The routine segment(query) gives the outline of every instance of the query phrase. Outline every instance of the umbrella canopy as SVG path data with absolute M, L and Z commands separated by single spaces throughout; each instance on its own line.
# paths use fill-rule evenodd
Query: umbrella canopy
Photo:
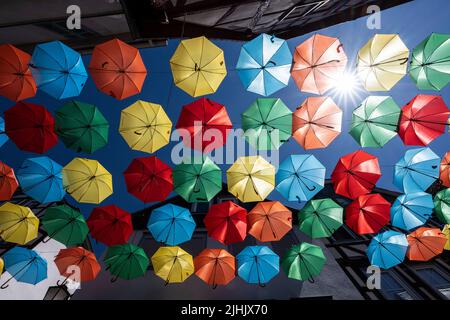
M 351 126 L 349 133 L 361 147 L 372 147 L 377 148 L 382 147 L 393 138 L 397 135 L 397 128 L 399 121 L 401 110 L 393 99 L 388 96 L 370 96 L 364 100 L 360 106 L 353 111 Z
M 434 198 L 434 207 L 436 215 L 441 222 L 448 224 L 450 224 L 450 188 L 449 188 L 442 190 L 437 193 Z
M 411 193 L 404 195 L 400 195 L 394 202 L 391 208 L 391 224 L 396 227 L 406 230 L 410 230 L 422 225 L 425 224 L 432 214 L 434 206 L 432 197 L 430 194 L 423 192 L 418 192 L 416 193 Z
M 292 131 L 292 113 L 287 106 L 283 103 L 281 99 L 275 98 L 257 98 L 242 115 L 242 128 L 245 132 L 244 133 L 245 138 L 250 145 L 259 150 L 277 150 L 285 142 L 290 138 Z
M 2 147 L 9 139 L 5 131 L 5 123 L 3 118 L 1 116 L 0 118 L 0 147 Z
M 296 47 L 294 55 L 294 62 L 291 70 L 291 74 L 300 91 L 318 94 L 322 94 L 335 86 L 340 76 L 345 70 L 347 62 L 347 58 L 342 45 L 339 39 L 318 34 L 317 33 Z
M 447 240 L 445 234 L 442 233 L 440 229 L 434 228 L 420 227 L 411 233 L 407 235 L 407 239 L 409 246 L 406 255 L 409 260 L 418 261 L 428 261 L 438 255 L 442 253 Z
M 77 201 L 81 203 L 86 203 L 99 204 L 113 193 L 112 176 L 98 161 L 94 160 L 76 157 L 62 169 L 63 177 L 63 184 L 69 194 Z
M 17 180 L 13 169 L 4 163 L 0 161 L 0 201 L 6 201 L 11 199 L 18 187 L 18 182 Z
M 202 280 L 214 288 L 218 285 L 226 285 L 235 278 L 235 258 L 227 251 L 223 249 L 205 249 L 198 255 L 194 259 L 195 274 Z
M 111 282 L 115 282 L 119 278 L 129 280 L 144 276 L 149 266 L 149 260 L 144 250 L 136 245 L 130 244 L 113 245 L 107 249 L 104 261 L 106 269 L 115 277 L 111 279 Z
M 37 45 L 34 49 L 30 64 L 32 72 L 37 84 L 38 88 L 56 99 L 63 99 L 79 96 L 87 80 L 88 76 L 80 54 L 59 41 L 53 41 Z
M 120 121 L 119 132 L 131 149 L 144 152 L 151 153 L 156 151 L 169 143 L 172 126 L 172 122 L 171 121 L 163 109 L 161 105 L 139 100 L 121 111 L 121 116 Z
M 227 73 L 225 63 L 223 51 L 203 36 L 181 41 L 170 60 L 170 65 L 175 85 L 193 97 L 197 97 L 213 93 L 217 90 Z
M 358 53 L 357 70 L 365 88 L 369 91 L 388 91 L 399 81 L 403 78 L 407 71 L 407 65 L 409 54 L 409 50 L 397 34 L 376 34 L 360 49 Z
M 390 230 L 381 233 L 373 237 L 367 249 L 367 255 L 371 264 L 377 266 L 384 269 L 388 269 L 399 264 L 403 262 L 408 248 L 408 243 L 407 239 L 405 235 L 399 232 Z
M 259 284 L 260 286 L 264 286 L 279 273 L 279 265 L 280 261 L 279 256 L 274 253 L 268 246 L 248 246 L 241 251 L 236 257 L 238 266 L 238 274 L 245 282 L 252 284 Z
M 231 201 L 226 201 L 212 205 L 204 219 L 204 223 L 209 236 L 224 244 L 229 244 L 242 241 L 246 238 L 247 228 L 247 210 Z
M 320 274 L 326 262 L 326 258 L 321 248 L 318 246 L 304 242 L 300 244 L 292 246 L 283 257 L 281 264 L 282 268 L 289 278 L 303 281 L 308 280 L 313 282 L 313 277 Z
M 313 239 L 331 236 L 343 223 L 343 208 L 331 199 L 327 197 L 326 199 L 312 200 L 307 203 L 299 212 L 298 216 L 299 220 L 299 229 Z
M 95 254 L 81 247 L 76 247 L 74 248 L 61 249 L 56 257 L 54 261 L 61 275 L 69 279 L 69 278 L 78 282 L 83 282 L 95 280 L 99 273 L 101 269 L 101 267 L 97 260 Z
M 260 35 L 242 46 L 236 68 L 239 77 L 246 90 L 252 92 L 265 96 L 268 96 L 287 86 L 290 78 L 290 70 L 292 62 L 292 55 L 289 49 L 287 42 L 272 35 L 260 34 Z
M 43 154 L 58 143 L 58 137 L 54 130 L 55 122 L 53 117 L 50 112 L 46 110 L 43 106 L 30 103 L 20 102 L 4 112 L 5 122 L 5 130 L 8 136 L 17 146 L 20 150 Z
M 0 276 L 1 276 L 4 270 L 4 261 L 1 257 L 0 259 Z
M 155 156 L 148 157 L 142 157 L 133 159 L 133 160 L 125 171 L 124 176 L 128 192 L 145 203 L 157 201 L 164 201 L 169 196 L 173 189 L 172 168 Z
M 278 241 L 286 235 L 292 228 L 292 212 L 278 201 L 272 201 L 268 202 L 260 202 L 247 214 L 248 232 L 250 234 L 258 240 L 262 242 Z
M 443 157 L 440 164 L 440 171 L 439 178 L 443 185 L 449 188 L 450 188 L 450 151 L 449 150 Z
M 36 84 L 30 69 L 29 64 L 31 57 L 30 55 L 14 46 L 7 44 L 0 45 L 0 95 L 17 102 L 18 101 L 33 97 L 35 96 L 37 89 Z
M 6 202 L 0 206 L 0 236 L 4 241 L 18 244 L 20 245 L 24 245 L 38 236 L 39 220 L 30 209 L 30 208 Z
M 151 258 L 153 268 L 156 275 L 166 281 L 166 284 L 173 283 L 179 283 L 183 282 L 194 273 L 194 266 L 193 257 L 188 253 L 176 245 L 175 247 L 160 247 Z
M 261 156 L 248 156 L 246 157 L 239 157 L 227 171 L 228 191 L 241 201 L 246 202 L 262 201 L 273 191 L 275 184 L 275 168 Z
M 357 150 L 340 158 L 332 173 L 331 178 L 335 192 L 348 198 L 355 199 L 359 196 L 365 194 L 370 193 L 381 176 L 381 172 L 377 157 L 363 151 Z
M 143 84 L 147 74 L 147 71 L 138 49 L 116 38 L 95 46 L 92 55 L 90 63 L 88 68 L 91 75 L 98 90 L 119 100 L 132 96 L 141 92 Z
M 390 214 L 391 204 L 379 194 L 370 194 L 366 195 L 362 195 L 358 197 L 345 208 L 345 222 L 352 230 L 358 234 L 370 234 L 379 232 L 381 228 L 388 224 L 390 220 Z
M 450 224 L 446 224 L 443 229 L 442 232 L 445 236 L 446 238 L 446 243 L 444 247 L 445 250 L 450 250 Z

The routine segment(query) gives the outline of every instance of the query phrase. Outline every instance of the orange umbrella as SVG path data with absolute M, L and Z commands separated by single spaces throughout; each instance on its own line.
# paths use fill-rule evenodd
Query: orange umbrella
M 440 164 L 440 179 L 443 185 L 449 188 L 450 188 L 450 151 L 444 155 Z
M 223 249 L 204 249 L 194 260 L 195 274 L 201 279 L 214 288 L 218 285 L 227 285 L 235 276 L 235 257 Z
M 69 278 L 78 282 L 92 281 L 97 277 L 101 269 L 95 255 L 91 252 L 81 247 L 75 247 L 73 248 L 61 249 L 56 257 L 54 261 L 61 275 L 67 278 L 63 282 L 64 285 Z
M 0 161 L 0 201 L 5 201 L 10 200 L 18 187 L 18 182 L 15 176 L 14 171 L 12 168 Z
M 409 246 L 406 254 L 409 260 L 420 261 L 427 261 L 438 255 L 442 253 L 447 240 L 445 235 L 438 228 L 434 228 L 420 227 L 413 232 L 408 235 L 407 238 Z
M 292 229 L 292 212 L 279 202 L 277 201 L 272 201 L 270 202 L 260 202 L 249 212 L 247 217 L 248 229 L 248 233 L 255 237 L 258 240 L 262 242 L 277 241 L 279 240 Z
M 326 147 L 341 133 L 342 117 L 342 111 L 334 102 L 330 97 L 308 97 L 302 104 L 293 114 L 293 138 L 305 149 L 317 149 Z

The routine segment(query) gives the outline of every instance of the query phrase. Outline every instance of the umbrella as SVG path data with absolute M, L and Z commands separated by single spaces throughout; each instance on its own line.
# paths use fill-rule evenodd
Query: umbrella
M 170 65 L 175 85 L 193 97 L 196 97 L 214 93 L 218 88 L 227 73 L 225 63 L 223 51 L 206 38 L 202 36 L 195 38 L 182 40 L 170 60 Z
M 206 98 L 201 98 L 187 105 L 183 106 L 177 123 L 175 128 L 186 130 L 189 135 L 189 137 L 183 135 L 183 142 L 187 147 L 207 153 L 215 149 L 223 146 L 226 142 L 227 136 L 232 127 L 232 124 L 226 110 L 225 106 Z
M 174 191 L 180 195 L 184 199 L 189 202 L 208 202 L 217 194 L 222 190 L 222 173 L 219 167 L 208 157 L 204 157 L 202 158 L 194 158 L 189 162 L 183 162 L 177 165 L 173 170 Z
M 18 101 L 33 97 L 35 96 L 37 90 L 35 81 L 30 70 L 29 63 L 31 56 L 25 52 L 12 45 L 6 44 L 0 46 L 0 95 L 14 101 Z
M 268 96 L 287 86 L 290 78 L 290 70 L 292 62 L 292 55 L 289 49 L 287 42 L 272 35 L 260 34 L 260 35 L 242 46 L 236 68 L 239 77 L 246 90 L 252 92 L 265 96 Z
M 194 266 L 193 257 L 185 251 L 176 245 L 175 247 L 160 247 L 151 258 L 152 263 L 155 274 L 161 278 L 166 281 L 166 285 L 170 283 L 180 283 L 185 281 L 188 277 L 194 273 Z
M 87 80 L 88 76 L 80 54 L 59 41 L 46 42 L 37 45 L 34 49 L 30 64 L 32 72 L 39 90 L 43 91 L 56 99 L 62 99 L 79 96 Z
M 63 175 L 63 184 L 69 194 L 77 201 L 81 203 L 86 203 L 99 204 L 113 193 L 112 176 L 98 161 L 94 160 L 76 157 L 62 169 Z
M 31 158 L 26 159 L 17 171 L 17 178 L 23 192 L 30 197 L 41 203 L 45 203 L 61 201 L 64 197 L 66 193 L 63 188 L 61 166 L 46 156 Z
M 298 215 L 299 221 L 299 229 L 313 239 L 331 236 L 343 223 L 343 208 L 331 199 L 326 197 L 325 199 L 311 200 L 300 210 Z
M 372 191 L 381 175 L 380 167 L 378 162 L 378 158 L 370 154 L 360 150 L 358 150 L 340 158 L 332 173 L 331 178 L 335 192 L 348 198 L 354 199 L 361 195 L 369 193 Z
M 281 163 L 276 174 L 276 189 L 285 198 L 289 201 L 308 201 L 324 188 L 325 173 L 326 169 L 313 155 L 308 155 L 290 155 Z
M 449 188 L 442 190 L 437 193 L 434 198 L 434 210 L 436 214 L 436 215 L 441 222 L 448 224 L 450 224 L 450 188 Z
M 215 239 L 220 242 L 227 245 L 228 244 L 234 243 L 242 241 L 246 238 L 247 228 L 247 210 L 231 201 L 225 201 L 220 203 L 212 205 L 204 219 L 204 223 L 210 237 Z
M 263 242 L 278 241 L 286 235 L 292 228 L 292 212 L 278 201 L 272 201 L 268 202 L 260 202 L 247 214 L 248 232 L 259 241 Z
M 167 245 L 174 246 L 190 240 L 196 227 L 196 224 L 191 214 L 188 209 L 172 204 L 167 204 L 153 210 L 149 219 L 147 226 L 147 228 L 151 233 L 154 239 Z
M 144 250 L 136 245 L 130 244 L 121 244 L 108 247 L 104 260 L 106 269 L 115 277 L 111 279 L 111 282 L 115 282 L 119 278 L 129 280 L 144 276 L 149 266 L 149 260 Z
M 69 279 L 79 282 L 93 281 L 97 277 L 101 269 L 100 265 L 97 260 L 95 254 L 81 247 L 76 247 L 74 248 L 61 249 L 56 257 L 54 261 L 58 269 L 60 274 L 67 278 L 61 283 L 57 282 L 59 286 L 65 285 Z
M 21 245 L 24 245 L 38 236 L 39 220 L 30 209 L 30 208 L 6 202 L 0 206 L 0 236 L 4 241 Z
M 127 242 L 133 232 L 132 217 L 128 212 L 114 205 L 103 206 L 94 208 L 89 217 L 87 223 L 92 237 L 98 241 L 110 246 L 123 244 Z
M 0 161 L 0 201 L 6 201 L 11 199 L 18 187 L 18 182 L 17 180 L 13 169 L 4 163 Z
M 291 74 L 300 91 L 318 94 L 322 94 L 330 89 L 334 87 L 340 76 L 345 70 L 347 62 L 347 57 L 343 49 L 341 42 L 337 38 L 325 36 L 320 34 L 315 34 L 296 47 L 294 55 L 294 62 L 292 67 Z
M 401 110 L 392 98 L 388 96 L 370 96 L 364 100 L 360 106 L 353 111 L 351 126 L 349 133 L 361 147 L 373 147 L 375 148 L 382 147 L 389 141 L 397 135 L 397 128 L 400 116 Z
M 249 202 L 262 201 L 273 191 L 275 184 L 275 168 L 261 156 L 249 156 L 245 157 L 239 157 L 227 171 L 228 191 L 241 201 L 244 202 Z
M 128 192 L 130 193 L 145 203 L 157 201 L 164 201 L 169 196 L 173 189 L 172 168 L 155 156 L 148 157 L 135 158 L 124 172 L 124 176 Z
M 0 259 L 0 276 L 1 276 L 4 270 L 4 261 L 1 257 Z
M 449 150 L 443 157 L 440 164 L 440 173 L 439 177 L 442 184 L 447 187 L 450 188 L 450 151 Z
M 131 149 L 148 153 L 152 153 L 169 143 L 172 126 L 172 123 L 163 109 L 161 105 L 139 100 L 121 111 L 121 116 L 120 121 L 119 132 L 130 147 Z
M 3 118 L 1 116 L 0 118 L 0 147 L 2 147 L 9 139 L 5 131 L 5 123 Z
M 450 82 L 450 35 L 444 34 L 433 33 L 423 41 L 413 50 L 409 73 L 412 78 L 420 90 L 440 90 Z
M 420 191 L 424 191 L 434 183 L 434 181 L 438 179 L 440 159 L 430 148 L 417 148 L 415 149 L 407 150 L 404 156 L 396 164 L 394 168 L 394 185 L 404 191 L 404 193 L 411 193 Z
M 407 70 L 407 63 L 409 55 L 409 50 L 397 34 L 376 34 L 360 49 L 358 53 L 357 70 L 366 90 L 371 91 L 388 91 L 399 81 L 403 78 Z
M 407 239 L 409 246 L 406 255 L 409 260 L 416 261 L 428 261 L 438 255 L 442 253 L 447 240 L 445 234 L 442 233 L 440 229 L 434 228 L 420 227 L 411 233 L 407 235 Z
M 8 284 L 13 278 L 18 282 L 35 285 L 47 278 L 47 262 L 35 251 L 20 247 L 14 247 L 3 255 L 5 266 L 5 270 L 12 276 L 0 286 L 0 289 L 5 289 L 9 286 Z
M 405 235 L 399 232 L 390 230 L 381 233 L 373 237 L 367 249 L 367 255 L 371 264 L 377 266 L 384 269 L 388 269 L 399 264 L 403 262 L 408 248 L 408 243 L 407 239 Z
M 43 154 L 58 143 L 58 137 L 54 130 L 54 119 L 50 112 L 43 107 L 43 106 L 30 103 L 20 102 L 4 112 L 5 121 L 5 130 L 8 136 L 17 146 L 20 150 Z
M 281 99 L 275 98 L 258 98 L 242 114 L 242 128 L 244 131 L 245 138 L 250 145 L 259 150 L 276 150 L 280 148 L 280 146 L 290 138 L 292 131 L 292 113 L 287 106 L 283 103 Z
M 442 232 L 445 235 L 446 239 L 446 243 L 444 247 L 445 250 L 450 250 L 450 224 L 446 224 Z
M 264 286 L 279 273 L 279 256 L 274 253 L 268 246 L 249 246 L 245 248 L 236 256 L 238 268 L 238 274 L 245 282 L 252 284 L 259 284 L 260 286 Z
M 292 246 L 283 257 L 281 264 L 282 268 L 289 278 L 302 281 L 309 280 L 310 282 L 314 282 L 313 277 L 320 274 L 326 262 L 326 258 L 321 248 L 318 246 L 304 242 L 300 244 Z
M 423 192 L 419 192 L 415 193 L 411 193 L 399 196 L 394 202 L 391 208 L 391 222 L 393 226 L 406 230 L 410 230 L 422 225 L 425 224 L 432 214 L 434 206 L 432 197 L 430 194 Z
M 235 258 L 227 251 L 223 249 L 205 249 L 198 255 L 194 259 L 195 274 L 206 283 L 213 286 L 214 289 L 219 285 L 226 285 L 235 278 Z
M 117 99 L 121 100 L 137 94 L 141 92 L 143 84 L 147 74 L 147 71 L 138 49 L 116 38 L 95 46 L 92 55 L 88 69 L 98 90 Z
M 55 116 L 55 128 L 56 132 L 63 142 L 66 147 L 78 152 L 92 153 L 106 145 L 108 141 L 109 123 L 97 107 L 93 105 L 76 101 L 71 101 L 57 110 Z

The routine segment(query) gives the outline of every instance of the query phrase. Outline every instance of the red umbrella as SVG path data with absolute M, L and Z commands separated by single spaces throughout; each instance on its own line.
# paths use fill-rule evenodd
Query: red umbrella
M 209 236 L 219 241 L 224 244 L 229 244 L 245 240 L 247 228 L 247 210 L 234 203 L 231 201 L 226 201 L 212 206 L 211 206 L 207 215 L 205 216 L 204 221 Z
M 61 249 L 56 257 L 54 261 L 61 275 L 66 277 L 65 281 L 70 278 L 75 281 L 80 282 L 91 281 L 95 279 L 100 272 L 101 268 L 94 254 L 91 252 L 81 247 L 75 247 L 73 248 Z
M 127 242 L 133 231 L 131 216 L 128 212 L 114 205 L 95 207 L 87 221 L 92 237 L 98 241 L 110 246 L 127 243 Z
M 379 194 L 368 194 L 366 195 L 361 195 L 349 205 L 346 208 L 346 218 L 345 216 L 346 223 L 352 230 L 359 234 L 365 234 L 376 233 L 390 221 L 390 212 L 391 204 Z
M 377 157 L 360 150 L 344 156 L 340 158 L 331 176 L 334 189 L 336 193 L 352 199 L 354 199 L 361 195 L 366 194 L 371 192 L 381 175 L 381 173 Z
M 128 192 L 130 193 L 145 203 L 156 201 L 162 201 L 166 199 L 173 190 L 173 186 L 172 169 L 165 163 L 155 156 L 148 157 L 143 157 L 134 159 L 125 171 L 124 174 Z
M 20 102 L 4 112 L 5 127 L 5 131 L 9 137 L 17 146 L 20 150 L 43 154 L 58 143 L 58 137 L 54 130 L 55 123 L 52 115 L 45 107 L 30 103 Z
M 6 201 L 10 200 L 18 187 L 18 183 L 14 173 L 14 170 L 10 167 L 4 163 L 0 161 L 0 201 Z
M 232 127 L 232 124 L 224 106 L 209 99 L 205 98 L 201 98 L 187 105 L 183 106 L 181 113 L 176 126 L 177 129 L 184 129 L 188 131 L 191 139 L 183 139 L 185 145 L 194 149 L 205 152 L 209 152 L 224 145 L 226 142 L 227 135 Z
M 411 145 L 426 146 L 432 141 L 444 133 L 449 115 L 449 110 L 440 96 L 419 94 L 403 107 L 399 125 L 399 134 L 405 145 Z

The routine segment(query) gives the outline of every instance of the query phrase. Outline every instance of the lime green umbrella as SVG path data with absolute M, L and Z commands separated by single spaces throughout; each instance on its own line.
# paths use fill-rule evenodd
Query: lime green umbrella
M 434 198 L 434 202 L 435 210 L 436 215 L 440 221 L 446 224 L 450 224 L 450 188 L 449 188 L 442 190 L 437 193 Z
M 193 158 L 192 161 L 182 163 L 176 166 L 173 170 L 173 174 L 174 190 L 188 202 L 209 202 L 222 188 L 222 173 L 219 167 L 208 157 L 201 158 Z
M 242 115 L 242 128 L 245 132 L 245 137 L 249 144 L 259 150 L 274 150 L 279 149 L 280 146 L 291 137 L 292 131 L 292 113 L 287 106 L 283 103 L 281 99 L 271 98 L 258 98 Z
M 313 282 L 313 277 L 320 274 L 325 264 L 326 259 L 322 250 L 319 246 L 313 245 L 305 242 L 300 244 L 292 246 L 283 257 L 281 264 L 284 271 L 288 276 L 290 278 L 303 281 L 306 280 Z
M 360 106 L 353 111 L 350 131 L 350 135 L 363 147 L 381 147 L 397 135 L 397 127 L 401 110 L 392 98 L 388 96 L 370 96 L 364 100 Z
M 411 78 L 415 81 L 418 88 L 422 90 L 440 90 L 450 82 L 450 34 L 442 34 L 432 33 L 429 37 L 422 42 L 413 50 L 411 63 L 409 71 Z
M 55 128 L 58 135 L 62 140 L 66 147 L 71 149 L 77 152 L 92 153 L 106 145 L 108 141 L 109 124 L 98 108 L 93 105 L 76 101 L 71 101 L 64 105 L 56 111 L 55 120 Z
M 343 224 L 343 208 L 331 199 L 327 198 L 325 199 L 313 200 L 309 201 L 299 213 L 299 229 L 303 232 L 313 238 L 329 237 Z
M 107 270 L 109 270 L 111 274 L 115 276 L 110 282 L 115 282 L 119 278 L 128 280 L 143 276 L 146 272 L 149 265 L 149 260 L 143 249 L 133 244 L 123 244 L 109 247 L 104 258 L 104 262 Z
M 89 229 L 83 216 L 80 212 L 66 205 L 61 205 L 59 206 L 49 207 L 45 212 L 41 220 L 43 228 L 47 233 L 49 238 L 52 238 L 61 243 L 67 246 L 72 246 L 80 244 L 84 242 L 89 232 Z M 44 242 L 48 242 L 47 238 Z

